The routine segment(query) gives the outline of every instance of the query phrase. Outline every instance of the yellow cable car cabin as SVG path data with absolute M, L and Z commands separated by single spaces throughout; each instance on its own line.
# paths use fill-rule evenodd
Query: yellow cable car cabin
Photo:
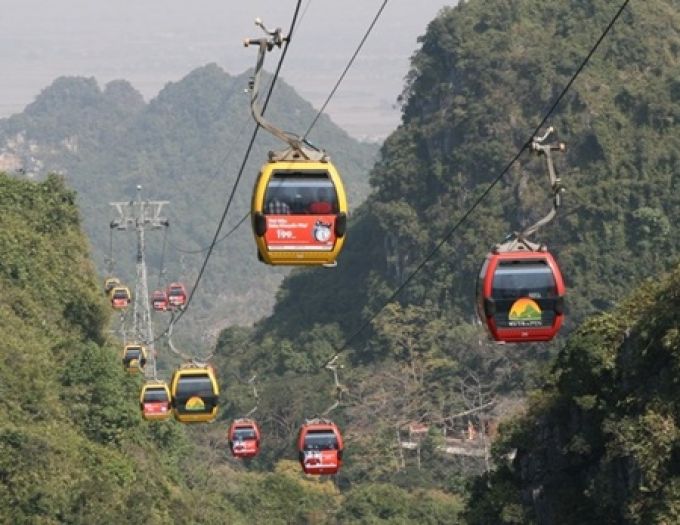
M 334 266 L 344 244 L 348 211 L 346 195 L 339 173 L 324 154 L 317 159 L 272 160 L 263 166 L 254 189 L 251 208 L 254 233 L 260 260 L 271 265 L 315 265 Z
M 111 289 L 109 293 L 112 307 L 115 309 L 125 309 L 130 304 L 131 300 L 131 294 L 129 288 L 122 286 L 117 286 Z
M 159 381 L 151 381 L 144 384 L 140 393 L 140 408 L 142 416 L 145 420 L 154 421 L 163 421 L 169 419 L 172 414 L 172 400 L 169 387 L 165 382 Z
M 174 371 L 171 381 L 171 393 L 175 419 L 180 422 L 185 423 L 212 422 L 217 417 L 219 393 L 218 383 L 212 367 L 186 364 Z
M 144 345 L 137 343 L 126 344 L 123 350 L 122 361 L 124 370 L 134 375 L 144 368 L 147 358 L 146 349 Z
M 108 295 L 112 289 L 116 287 L 116 286 L 120 286 L 120 280 L 117 278 L 113 277 L 109 277 L 105 279 L 104 286 L 105 293 Z

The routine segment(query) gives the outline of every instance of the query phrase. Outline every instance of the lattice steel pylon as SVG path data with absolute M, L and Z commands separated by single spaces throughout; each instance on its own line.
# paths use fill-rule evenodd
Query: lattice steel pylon
M 147 346 L 147 362 L 144 370 L 146 379 L 157 379 L 156 355 L 154 341 L 153 325 L 151 319 L 151 307 L 149 297 L 145 256 L 145 230 L 157 230 L 167 228 L 169 224 L 167 218 L 161 216 L 162 207 L 170 201 L 143 201 L 141 195 L 142 185 L 137 185 L 137 200 L 126 202 L 111 202 L 110 205 L 114 207 L 118 214 L 118 218 L 111 221 L 110 227 L 119 231 L 135 231 L 137 236 L 136 278 L 134 297 L 132 332 L 136 341 Z

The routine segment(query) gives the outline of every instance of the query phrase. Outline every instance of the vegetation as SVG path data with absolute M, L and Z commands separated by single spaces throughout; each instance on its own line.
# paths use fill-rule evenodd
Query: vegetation
M 175 422 L 149 423 L 140 419 L 137 399 L 141 380 L 124 375 L 120 362 L 120 347 L 107 338 L 110 312 L 94 272 L 72 191 L 66 190 L 63 179 L 51 175 L 42 183 L 23 182 L 0 173 L 0 289 L 0 361 L 0 514 L 2 523 L 202 523 L 252 523 L 253 519 L 268 523 L 336 523 L 336 515 L 346 514 L 345 523 L 384 517 L 379 503 L 367 501 L 371 487 L 341 495 L 331 480 L 310 480 L 301 475 L 297 461 L 279 460 L 270 473 L 245 473 L 240 463 L 226 460 L 225 425 L 218 425 L 217 448 L 202 442 L 206 430 L 198 428 L 191 433 Z M 402 493 L 413 500 L 409 507 L 393 513 L 405 522 L 420 523 L 420 517 L 434 509 L 438 514 L 462 511 L 461 501 L 442 494 L 425 494 L 422 499 Z
M 373 192 L 353 216 L 347 244 L 336 270 L 295 270 L 283 281 L 272 316 L 251 327 L 231 327 L 220 334 L 214 361 L 224 390 L 218 424 L 185 430 L 175 425 L 142 425 L 134 401 L 137 384 L 119 371 L 117 351 L 106 346 L 107 317 L 86 256 L 71 193 L 53 176 L 37 186 L 3 177 L 1 249 L 3 358 L 13 367 L 0 370 L 5 423 L 0 424 L 0 507 L 18 521 L 89 522 L 114 514 L 141 521 L 302 523 L 503 523 L 674 522 L 678 520 L 677 354 L 680 269 L 664 281 L 659 277 L 678 263 L 680 172 L 678 55 L 680 18 L 677 0 L 633 2 L 551 119 L 569 148 L 557 166 L 567 189 L 565 209 L 541 235 L 559 260 L 568 285 L 567 326 L 553 345 L 492 345 L 473 321 L 474 281 L 486 251 L 506 234 L 544 214 L 548 203 L 543 163 L 527 156 L 488 197 L 473 216 L 389 305 L 373 316 L 520 147 L 619 6 L 611 0 L 472 0 L 442 11 L 423 35 L 403 92 L 403 123 L 383 146 L 370 180 Z M 145 173 L 167 173 L 169 186 L 191 185 L 212 194 L 191 172 L 207 173 L 219 163 L 225 136 L 240 136 L 223 120 L 206 132 L 206 115 L 224 114 L 231 96 L 207 86 L 229 84 L 236 93 L 245 79 L 230 84 L 216 67 L 207 67 L 172 85 L 146 106 L 120 83 L 109 96 L 123 100 L 116 126 L 120 143 L 94 162 L 95 146 L 78 150 L 97 176 L 106 173 L 125 152 L 136 151 L 123 179 L 130 189 Z M 347 447 L 343 469 L 334 481 L 306 479 L 299 472 L 291 444 L 302 420 L 326 413 L 337 399 L 341 405 L 329 414 L 342 427 Z M 256 373 L 259 396 L 257 416 L 264 429 L 262 454 L 246 464 L 225 458 L 224 433 L 228 420 L 247 413 L 256 403 L 247 380 Z M 41 107 L 37 102 L 20 118 L 3 123 L 14 137 Z M 342 346 L 339 389 L 323 365 Z M 233 263 L 230 275 L 245 283 L 252 264 Z M 111 194 L 121 180 L 104 176 L 98 191 Z M 186 93 L 203 94 L 210 103 L 186 105 Z M 87 138 L 97 145 L 103 128 L 93 126 Z M 63 118 L 78 113 L 65 98 Z M 495 446 L 489 447 L 497 423 L 504 418 Z M 204 147 L 212 162 L 192 155 Z M 98 113 L 95 95 L 86 112 Z M 199 225 L 186 236 L 206 235 Z M 178 200 L 185 212 L 196 203 Z M 177 122 L 192 124 L 186 136 Z
M 126 81 L 113 81 L 100 90 L 95 79 L 63 77 L 54 81 L 20 114 L 0 121 L 0 149 L 30 176 L 43 176 L 48 172 L 60 172 L 77 192 L 85 227 L 91 239 L 94 258 L 101 276 L 107 271 L 105 261 L 109 253 L 110 201 L 127 201 L 136 195 L 135 187 L 142 183 L 144 198 L 171 201 L 165 211 L 171 223 L 164 261 L 167 281 L 181 280 L 191 284 L 205 255 L 200 250 L 208 246 L 233 184 L 254 126 L 247 97 L 242 93 L 248 84 L 249 72 L 233 77 L 213 64 L 194 70 L 178 82 L 168 84 L 148 105 Z M 257 264 L 248 221 L 227 240 L 219 244 L 203 281 L 204 290 L 197 295 L 181 332 L 194 334 L 194 343 L 207 331 L 216 332 L 227 323 L 250 323 L 270 310 L 277 286 L 286 271 Z M 368 173 L 378 147 L 357 142 L 323 116 L 308 139 L 326 148 L 348 183 L 350 204 L 354 209 L 368 194 Z M 266 116 L 286 130 L 305 131 L 317 112 L 281 79 L 276 85 Z M 246 168 L 223 233 L 227 232 L 248 212 L 253 181 L 269 150 L 283 146 L 261 130 Z M 116 274 L 129 282 L 134 278 L 135 247 L 133 235 L 117 234 L 113 241 Z M 158 232 L 147 237 L 151 284 L 156 284 L 163 251 L 163 236 Z
M 4 366 L 0 367 L 1 408 L 0 443 L 0 508 L 7 523 L 103 523 L 118 515 L 122 521 L 157 523 L 165 522 L 173 506 L 191 513 L 187 504 L 182 502 L 177 485 L 179 453 L 188 443 L 181 432 L 140 425 L 135 402 L 138 385 L 123 375 L 116 350 L 105 345 L 108 312 L 88 256 L 88 246 L 79 229 L 80 221 L 74 202 L 75 194 L 65 189 L 62 180 L 52 176 L 40 184 L 17 181 L 2 175 L 0 179 L 0 252 L 0 285 L 3 291 L 0 301 L 0 354 Z M 136 455 L 146 456 L 143 462 L 131 459 Z
M 680 370 L 680 272 L 679 268 L 660 282 L 648 282 L 613 311 L 590 319 L 578 329 L 558 356 L 546 387 L 535 393 L 525 414 L 504 426 L 494 451 L 500 469 L 477 482 L 469 503 L 468 516 L 470 523 L 627 523 L 675 523 L 680 515 L 680 497 L 678 455 L 680 444 L 677 378 Z
M 678 130 L 677 61 L 679 47 L 677 2 L 662 0 L 631 4 L 550 120 L 569 149 L 556 160 L 567 191 L 559 217 L 536 238 L 547 243 L 559 261 L 567 283 L 567 323 L 558 342 L 550 345 L 488 345 L 481 327 L 474 325 L 474 288 L 480 264 L 489 248 L 508 233 L 543 216 L 550 204 L 545 163 L 526 154 L 455 235 L 376 319 L 371 317 L 441 239 L 525 141 L 620 5 L 606 0 L 503 1 L 468 1 L 444 10 L 429 26 L 414 57 L 403 96 L 403 124 L 387 139 L 371 176 L 372 193 L 355 215 L 337 270 L 298 270 L 285 279 L 272 315 L 250 331 L 235 328 L 222 334 L 219 345 L 222 369 L 234 370 L 244 379 L 256 372 L 263 384 L 261 401 L 267 434 L 278 437 L 272 449 L 278 451 L 303 418 L 323 412 L 334 400 L 333 380 L 322 364 L 352 336 L 342 355 L 342 408 L 332 413 L 350 436 L 345 483 L 365 480 L 460 493 L 470 477 L 491 467 L 482 457 L 465 458 L 443 454 L 443 430 L 449 438 L 469 429 L 492 428 L 495 422 L 521 409 L 526 392 L 542 385 L 563 340 L 578 324 L 616 306 L 643 278 L 655 278 L 678 262 L 680 234 L 671 225 L 679 222 L 680 146 Z M 421 444 L 420 469 L 412 451 L 399 449 L 412 422 L 426 422 L 432 435 Z M 253 404 L 242 384 L 232 382 L 227 395 L 234 414 Z M 255 465 L 266 469 L 279 455 L 262 457 Z M 354 331 L 370 320 L 361 334 Z

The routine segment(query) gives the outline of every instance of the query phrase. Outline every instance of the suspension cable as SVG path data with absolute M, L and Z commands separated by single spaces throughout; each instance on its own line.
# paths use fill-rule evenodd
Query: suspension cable
M 158 287 L 161 288 L 163 284 L 163 278 L 165 274 L 164 262 L 166 250 L 168 233 L 168 225 L 164 229 L 164 233 L 163 237 L 161 255 L 159 266 L 158 283 Z
M 114 263 L 113 256 L 113 227 L 110 226 L 109 252 L 108 258 L 106 259 L 107 267 L 107 275 L 110 276 L 113 274 Z
M 223 236 L 217 240 L 215 244 L 218 244 L 223 241 L 229 237 L 248 219 L 250 215 L 250 210 L 239 221 L 236 225 L 235 225 L 227 232 Z M 178 247 L 171 241 L 169 241 L 170 246 L 176 251 L 187 254 L 197 254 L 204 253 L 209 249 L 209 245 L 204 248 L 193 250 L 186 250 Z
M 218 238 L 230 207 L 232 203 L 239 183 L 259 130 L 259 126 L 255 125 L 249 144 L 247 148 L 237 176 L 214 235 L 189 296 L 186 303 L 174 321 L 175 323 L 179 321 L 188 309 L 197 290 L 211 256 L 217 243 Z M 302 0 L 297 0 L 296 7 L 292 19 L 287 39 L 285 43 L 272 81 L 262 108 L 262 114 L 265 111 L 271 96 L 287 53 L 293 33 L 299 12 Z M 168 329 L 166 329 L 157 339 L 161 337 L 167 333 Z
M 389 0 L 383 0 L 383 2 L 372 21 L 346 66 L 327 98 L 302 137 L 303 142 L 305 140 L 325 110 L 331 99 L 332 99 L 348 71 L 350 69 L 363 46 L 373 29 L 381 15 Z
M 175 251 L 188 254 L 195 254 L 204 253 L 209 250 L 210 245 L 200 249 L 193 250 L 183 249 L 171 242 L 169 243 Z M 247 212 L 249 213 L 239 221 L 232 229 L 217 240 L 214 244 L 218 244 L 225 240 L 237 229 L 242 225 L 251 212 Z M 307 0 L 305 7 L 302 10 L 295 25 L 298 31 L 302 25 L 304 18 L 311 3 L 311 0 Z M 279 66 L 268 89 L 268 95 L 263 107 L 263 113 L 268 104 L 269 98 L 273 89 L 273 84 L 278 76 Z M 227 153 L 223 159 L 221 165 L 225 164 L 232 153 L 235 147 L 236 142 L 233 141 Z M 243 135 L 247 121 L 244 122 L 236 136 L 239 137 Z M 213 180 L 218 175 L 219 171 L 217 169 L 209 180 Z M 288 38 L 290 38 L 290 32 Z
M 307 0 L 305 7 L 303 9 L 298 21 L 298 30 L 300 26 L 301 26 L 309 7 L 311 3 L 311 0 Z
M 192 361 L 192 356 L 185 354 L 179 350 L 175 347 L 172 339 L 173 333 L 174 325 L 176 318 L 174 311 L 172 314 L 171 320 L 168 326 L 167 331 L 167 337 L 168 345 L 171 351 L 186 361 Z
M 460 228 L 517 161 L 524 151 L 530 147 L 533 141 L 574 83 L 617 21 L 631 0 L 625 0 L 567 83 L 529 137 L 513 157 L 484 191 L 473 203 L 471 207 L 461 216 L 402 283 L 393 292 L 374 313 L 369 316 L 335 351 L 335 353 L 324 365 L 330 363 L 342 352 L 348 348 L 349 344 L 379 316 L 388 304 L 392 302 L 412 281 L 415 277 L 451 238 L 456 231 Z

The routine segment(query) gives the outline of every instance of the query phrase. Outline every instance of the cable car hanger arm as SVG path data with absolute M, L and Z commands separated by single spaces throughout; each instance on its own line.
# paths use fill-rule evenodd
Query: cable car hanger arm
M 339 356 L 335 355 L 324 367 L 332 371 L 334 378 L 336 399 L 333 404 L 321 413 L 320 417 L 325 418 L 328 414 L 334 410 L 340 405 L 343 394 L 347 391 L 346 387 L 340 383 L 338 373 L 338 368 L 343 368 L 343 366 L 337 363 Z
M 257 39 L 244 39 L 243 43 L 245 47 L 252 45 L 258 45 L 258 53 L 254 75 L 249 84 L 249 90 L 251 94 L 251 113 L 257 124 L 286 144 L 290 147 L 290 151 L 284 152 L 282 156 L 286 158 L 290 152 L 294 158 L 302 157 L 308 160 L 320 160 L 326 157 L 325 153 L 306 147 L 309 143 L 294 134 L 285 132 L 272 124 L 264 118 L 262 108 L 259 103 L 260 85 L 262 70 L 266 53 L 276 47 L 281 47 L 284 42 L 289 42 L 289 37 L 283 37 L 281 28 L 277 28 L 273 31 L 268 30 L 258 17 L 254 23 L 270 36 Z
M 552 207 L 548 214 L 532 225 L 526 228 L 517 236 L 520 241 L 524 241 L 528 237 L 532 235 L 542 227 L 551 222 L 557 214 L 557 210 L 561 205 L 561 194 L 565 189 L 561 184 L 561 180 L 556 174 L 552 157 L 551 152 L 556 151 L 564 152 L 566 148 L 565 144 L 560 142 L 543 144 L 554 131 L 554 129 L 551 125 L 543 136 L 533 138 L 530 149 L 538 155 L 545 155 L 553 198 Z

